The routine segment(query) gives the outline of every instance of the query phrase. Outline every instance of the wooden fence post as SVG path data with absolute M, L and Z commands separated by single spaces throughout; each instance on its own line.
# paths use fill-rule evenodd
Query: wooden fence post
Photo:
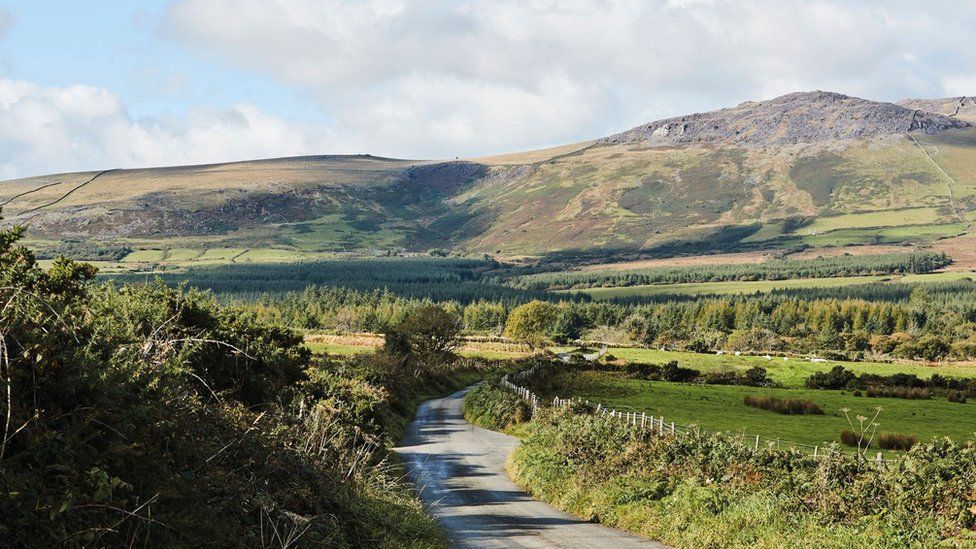
M 756 435 L 755 442 L 755 448 L 757 451 L 759 447 L 760 437 L 759 435 Z
M 816 446 L 815 445 L 813 455 L 813 459 L 816 460 L 818 456 L 818 447 Z
M 675 428 L 675 424 L 672 420 L 671 425 L 671 434 L 674 435 L 676 431 Z

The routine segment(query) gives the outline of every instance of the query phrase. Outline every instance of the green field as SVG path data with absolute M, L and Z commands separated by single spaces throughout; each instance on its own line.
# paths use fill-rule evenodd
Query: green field
M 364 354 L 373 352 L 376 348 L 368 345 L 360 345 L 329 343 L 318 343 L 306 342 L 306 344 L 315 354 L 324 354 L 338 356 L 351 356 L 359 354 Z M 461 356 L 483 358 L 493 360 L 500 360 L 518 358 L 526 355 L 526 353 L 518 352 L 511 352 L 492 349 L 481 349 L 468 346 L 456 351 Z
M 714 295 L 746 294 L 760 292 L 768 292 L 779 289 L 794 289 L 836 287 L 886 281 L 912 283 L 946 282 L 976 276 L 976 274 L 967 272 L 945 272 L 931 274 L 896 276 L 865 276 L 776 280 L 713 282 L 674 284 L 660 284 L 599 288 L 591 288 L 584 290 L 568 290 L 563 292 L 578 292 L 587 294 L 596 299 L 608 299 L 644 296 L 675 295 Z
M 315 354 L 324 354 L 338 356 L 351 356 L 359 354 L 364 354 L 373 352 L 376 348 L 369 346 L 349 345 L 325 343 L 312 343 L 306 342 L 306 346 Z
M 851 246 L 877 244 L 897 244 L 909 242 L 929 242 L 966 233 L 966 224 L 960 223 L 943 223 L 906 226 L 898 226 L 878 228 L 853 228 L 833 230 L 825 233 L 803 235 L 800 239 L 800 243 L 815 247 Z
M 819 217 L 810 225 L 798 229 L 793 233 L 798 235 L 817 234 L 842 229 L 923 225 L 935 223 L 940 219 L 940 212 L 935 208 L 910 208 L 906 209 L 853 213 L 834 216 L 827 216 Z
M 850 392 L 797 389 L 760 388 L 663 382 L 626 379 L 610 372 L 565 372 L 557 377 L 554 391 L 562 397 L 577 397 L 600 403 L 622 411 L 644 412 L 680 425 L 695 424 L 706 430 L 743 434 L 747 437 L 761 436 L 763 440 L 815 445 L 839 440 L 840 431 L 850 428 L 841 410 L 849 407 L 852 420 L 856 415 L 873 416 L 878 405 L 883 408 L 878 420 L 880 431 L 913 434 L 921 441 L 940 436 L 947 436 L 956 440 L 970 439 L 976 431 L 976 402 L 961 404 L 948 402 L 944 396 L 934 396 L 931 400 L 855 397 Z M 742 400 L 746 395 L 809 399 L 824 408 L 825 415 L 783 415 L 746 406 Z
M 692 368 L 705 372 L 734 371 L 741 373 L 755 366 L 765 367 L 770 378 L 783 386 L 795 388 L 803 387 L 804 380 L 815 372 L 825 372 L 838 365 L 859 374 L 864 373 L 887 375 L 898 373 L 914 374 L 921 378 L 926 379 L 937 373 L 947 377 L 976 377 L 976 364 L 949 364 L 938 366 L 910 363 L 894 363 L 831 361 L 823 363 L 814 363 L 805 358 L 790 358 L 774 357 L 769 359 L 759 356 L 736 356 L 732 354 L 705 354 L 680 351 L 663 351 L 652 348 L 608 348 L 608 353 L 617 358 L 636 363 L 663 364 L 672 360 L 677 361 L 680 366 Z M 559 347 L 552 350 L 559 352 L 568 351 L 569 347 Z

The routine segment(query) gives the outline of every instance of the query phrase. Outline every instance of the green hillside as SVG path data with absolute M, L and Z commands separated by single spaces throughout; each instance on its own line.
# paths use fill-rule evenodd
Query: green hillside
M 556 254 L 609 256 L 613 252 L 660 256 L 721 252 L 910 243 L 965 249 L 955 238 L 967 234 L 976 216 L 976 130 L 961 119 L 821 92 L 812 92 L 647 125 L 606 139 L 548 150 L 463 161 L 412 161 L 366 156 L 318 156 L 187 167 L 63 174 L 0 182 L 0 197 L 7 222 L 30 224 L 29 238 L 45 257 L 59 254 L 126 265 L 287 261 L 353 254 L 426 251 L 432 248 L 511 257 Z

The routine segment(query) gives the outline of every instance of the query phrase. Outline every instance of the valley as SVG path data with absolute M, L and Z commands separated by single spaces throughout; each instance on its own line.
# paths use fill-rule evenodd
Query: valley
M 47 308 L 17 308 L 16 337 L 38 342 L 12 360 L 41 365 L 39 387 L 23 368 L 5 382 L 17 391 L 7 408 L 37 439 L 10 445 L 15 456 L 40 443 L 70 470 L 113 471 L 106 484 L 131 508 L 145 496 L 136 478 L 167 498 L 153 516 L 191 526 L 197 513 L 222 515 L 232 530 L 160 536 L 166 541 L 247 539 L 268 546 L 265 523 L 303 532 L 311 544 L 340 540 L 348 546 L 492 546 L 485 524 L 507 533 L 501 547 L 523 539 L 550 545 L 650 544 L 609 525 L 678 547 L 726 546 L 715 531 L 739 545 L 779 545 L 817 538 L 828 546 L 858 546 L 878 532 L 894 540 L 963 541 L 975 525 L 961 487 L 972 466 L 976 389 L 976 137 L 965 101 L 956 112 L 939 101 L 880 103 L 827 92 L 808 92 L 650 123 L 608 137 L 537 151 L 446 161 L 393 159 L 367 155 L 311 156 L 193 166 L 57 174 L 0 182 L 5 229 L 0 255 L 12 304 L 22 295 L 44 295 Z M 164 463 L 145 470 L 116 436 L 165 451 L 146 429 L 118 417 L 112 398 L 171 429 L 187 429 L 184 416 L 205 417 L 208 441 L 175 445 L 180 459 L 204 472 L 200 483 L 172 480 L 181 467 Z M 29 525 L 55 519 L 65 530 L 107 518 L 77 514 L 54 487 L 26 465 L 13 478 L 44 516 L 16 500 L 9 511 Z M 823 476 L 837 469 L 848 484 L 889 486 L 910 496 L 862 497 L 840 512 L 834 504 L 810 505 L 817 497 L 843 499 L 853 492 Z M 104 419 L 72 425 L 68 442 L 47 436 L 66 429 L 55 416 L 32 426 L 33 400 Z M 909 491 L 908 469 L 950 494 L 943 509 Z M 234 509 L 259 496 L 273 502 L 249 516 L 232 516 L 216 494 L 225 478 L 235 487 L 223 497 Z M 64 445 L 84 435 L 116 456 L 107 466 L 93 449 L 74 455 Z M 285 479 L 281 489 L 261 492 L 243 480 L 246 473 Z M 65 479 L 86 501 L 101 502 L 85 478 Z M 936 454 L 950 465 L 945 476 L 927 468 Z M 297 518 L 272 506 L 342 519 Z M 147 534 L 140 521 L 123 528 L 125 537 Z M 904 525 L 909 515 L 925 524 L 923 531 Z M 303 491 L 311 485 L 334 499 Z

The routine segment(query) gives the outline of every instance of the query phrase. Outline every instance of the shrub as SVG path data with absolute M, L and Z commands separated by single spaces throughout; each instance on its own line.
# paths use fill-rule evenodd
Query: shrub
M 531 409 L 528 404 L 512 392 L 499 386 L 495 383 L 485 382 L 468 392 L 462 404 L 462 411 L 466 419 L 475 424 L 488 429 L 499 430 L 527 421 L 531 418 Z
M 808 377 L 805 383 L 808 388 L 819 389 L 828 389 L 836 390 L 854 387 L 857 377 L 855 373 L 846 370 L 843 366 L 837 365 L 827 372 L 817 372 Z
M 877 445 L 880 449 L 891 450 L 910 450 L 917 442 L 917 438 L 912 435 L 882 432 L 877 436 Z
M 950 390 L 947 394 L 947 398 L 949 402 L 962 403 L 967 403 L 967 395 L 965 391 L 960 391 Z
M 763 367 L 755 366 L 745 372 L 744 377 L 746 381 L 745 385 L 749 385 L 757 387 L 772 385 L 774 383 L 767 377 L 767 370 Z
M 800 415 L 804 414 L 821 415 L 824 413 L 823 408 L 811 400 L 793 399 L 783 399 L 775 397 L 747 396 L 744 399 L 744 404 L 748 406 L 762 409 L 786 415 Z
M 880 398 L 895 398 L 915 400 L 926 400 L 931 398 L 931 392 L 929 388 L 889 387 L 869 387 L 866 391 L 867 397 Z
M 699 371 L 692 369 L 678 366 L 677 361 L 671 360 L 661 369 L 661 377 L 663 381 L 678 382 L 689 382 L 695 380 L 700 375 Z

